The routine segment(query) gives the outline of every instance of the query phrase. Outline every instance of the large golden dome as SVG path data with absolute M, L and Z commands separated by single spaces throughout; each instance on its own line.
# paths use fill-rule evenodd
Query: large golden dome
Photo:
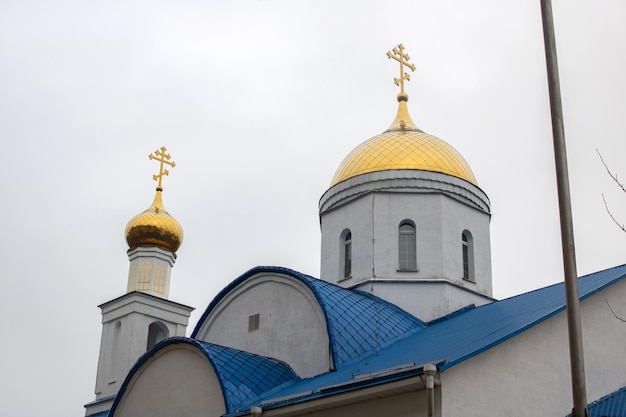
M 128 245 L 131 249 L 141 245 L 158 246 L 176 253 L 182 242 L 183 238 L 183 231 L 181 225 L 164 209 L 162 201 L 161 190 L 157 188 L 157 192 L 152 204 L 148 209 L 131 219 L 127 224 L 125 234 Z
M 331 186 L 353 177 L 368 173 L 390 170 L 422 170 L 443 173 L 463 179 L 477 186 L 476 180 L 473 173 L 468 164 L 459 152 L 447 143 L 418 129 L 409 116 L 406 103 L 409 97 L 401 93 L 398 97 L 399 107 L 396 118 L 388 130 L 364 142 L 358 146 L 343 160 L 332 179 Z

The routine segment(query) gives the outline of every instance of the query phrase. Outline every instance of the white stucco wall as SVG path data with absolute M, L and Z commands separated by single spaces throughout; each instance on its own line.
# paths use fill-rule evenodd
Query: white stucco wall
M 145 363 L 141 369 L 135 374 L 119 404 L 114 417 L 135 417 L 139 416 L 162 417 L 186 417 L 193 416 L 216 417 L 223 415 L 226 411 L 220 385 L 210 362 L 194 347 L 176 343 L 165 348 Z
M 156 246 L 139 246 L 128 251 L 129 263 L 129 272 L 128 277 L 127 292 L 139 291 L 163 298 L 168 299 L 171 279 L 171 272 L 177 256 L 172 252 Z M 142 271 L 146 276 L 141 278 Z M 142 265 L 147 267 L 144 272 Z M 140 279 L 147 281 L 140 283 Z
M 412 175 L 417 178 L 377 178 L 394 174 L 386 171 L 361 176 L 339 184 L 328 191 L 322 198 L 320 209 L 322 240 L 321 278 L 327 281 L 349 286 L 370 277 L 412 279 L 444 278 L 483 294 L 491 295 L 491 259 L 488 203 L 483 207 L 461 194 L 471 191 L 483 193 L 471 184 L 447 175 L 417 171 L 398 171 L 398 175 Z M 403 220 L 410 220 L 416 224 L 418 272 L 398 271 L 398 227 Z M 463 280 L 461 235 L 464 230 L 469 230 L 473 236 L 475 285 Z M 346 228 L 352 231 L 353 266 L 351 279 L 343 280 L 342 249 L 340 235 Z M 438 187 L 450 186 L 453 191 L 441 191 Z M 351 181 L 355 182 L 355 186 L 349 186 Z
M 196 339 L 234 348 L 281 360 L 289 364 L 300 377 L 308 377 L 326 372 L 331 368 L 329 342 L 324 315 L 314 295 L 307 286 L 297 279 L 285 275 L 261 273 L 249 278 L 223 298 L 205 321 L 198 333 Z M 249 317 L 259 313 L 259 330 L 248 332 Z
M 552 318 L 493 348 L 441 374 L 443 406 L 442 414 L 448 417 L 495 416 L 564 416 L 571 412 L 572 400 L 566 312 L 562 312 Z M 588 403 L 593 401 L 626 385 L 626 323 L 616 319 L 608 307 L 607 301 L 619 317 L 626 318 L 626 281 L 622 281 L 580 303 L 585 360 Z
M 346 287 L 372 277 L 410 279 L 444 278 L 478 292 L 491 296 L 491 266 L 489 216 L 454 199 L 442 194 L 376 192 L 363 195 L 344 206 L 325 214 L 322 218 L 322 255 L 321 278 Z M 398 271 L 398 227 L 403 220 L 410 220 L 415 223 L 416 235 L 418 272 Z M 463 280 L 461 235 L 465 229 L 472 233 L 474 246 L 475 284 Z M 353 256 L 352 277 L 346 280 L 342 278 L 343 265 L 341 261 L 341 234 L 344 229 L 350 229 L 352 236 L 352 252 Z
M 102 305 L 102 333 L 95 392 L 97 400 L 116 394 L 128 372 L 137 359 L 147 350 L 149 327 L 151 323 L 157 322 L 168 329 L 168 336 L 185 336 L 186 329 L 192 308 L 167 300 L 136 292 L 125 295 Z
M 424 292 L 432 292 L 431 288 L 422 290 L 420 284 L 426 280 L 444 280 L 487 297 L 492 296 L 489 202 L 481 190 L 464 181 L 447 175 L 430 172 L 405 170 L 379 172 L 356 177 L 332 187 L 322 198 L 320 205 L 321 232 L 321 279 L 349 288 L 371 279 L 403 280 L 416 283 L 410 287 L 403 287 L 402 292 L 394 293 L 389 286 L 378 295 L 410 311 L 415 310 L 405 306 L 408 290 L 412 299 L 425 299 L 433 304 L 424 306 L 419 310 L 435 312 L 428 317 L 436 318 L 473 303 L 484 298 L 462 291 L 444 290 L 447 299 L 426 298 Z M 404 219 L 415 223 L 418 271 L 399 271 L 399 226 Z M 473 282 L 463 280 L 462 234 L 466 229 L 471 233 L 473 248 Z M 346 228 L 352 232 L 352 276 L 343 279 L 343 248 L 341 236 Z
M 447 280 L 399 281 L 367 280 L 354 287 L 355 289 L 370 293 L 386 300 L 393 300 L 394 304 L 425 322 L 431 321 L 470 305 L 480 306 L 492 302 L 491 298 L 467 290 L 450 284 Z

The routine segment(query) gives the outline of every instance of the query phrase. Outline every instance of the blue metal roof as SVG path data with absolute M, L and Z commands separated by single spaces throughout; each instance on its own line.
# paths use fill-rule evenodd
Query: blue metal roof
M 307 284 L 318 299 L 326 317 L 334 357 L 340 365 L 336 370 L 301 381 L 286 363 L 233 349 L 185 338 L 171 338 L 161 342 L 141 357 L 127 376 L 113 405 L 112 415 L 130 380 L 140 367 L 157 351 L 171 344 L 184 343 L 192 345 L 201 350 L 212 364 L 221 384 L 228 415 L 234 416 L 248 413 L 251 405 L 262 405 L 264 409 L 268 409 L 421 374 L 421 364 L 435 363 L 440 371 L 444 371 L 501 343 L 557 314 L 565 309 L 565 291 L 561 283 L 479 307 L 465 309 L 425 325 L 402 310 L 373 296 L 356 291 L 347 290 L 285 268 L 257 267 L 241 276 L 220 293 L 206 310 L 194 331 L 194 336 L 216 303 L 230 291 L 246 279 L 260 272 L 271 272 L 289 275 Z M 579 298 L 584 299 L 626 277 L 626 265 L 595 273 L 579 279 Z M 626 395 L 623 389 L 592 404 L 590 411 L 597 402 L 599 412 L 590 416 L 624 416 L 624 414 L 602 414 L 605 401 L 610 401 L 613 407 L 624 406 Z
M 144 363 L 162 349 L 174 344 L 186 344 L 196 347 L 210 362 L 220 383 L 227 412 L 238 410 L 255 401 L 261 395 L 301 380 L 288 365 L 281 361 L 230 348 L 182 337 L 173 337 L 160 342 L 138 359 L 124 381 L 110 411 L 110 415 L 113 415 L 131 379 Z
M 236 279 L 217 295 L 206 309 L 196 326 L 191 337 L 195 338 L 200 329 L 212 310 L 228 293 L 249 278 L 259 273 L 272 273 L 286 275 L 303 282 L 309 287 L 315 296 L 325 316 L 331 351 L 335 368 L 339 368 L 345 363 L 356 359 L 367 353 L 378 350 L 408 333 L 424 328 L 426 324 L 393 304 L 365 292 L 348 290 L 338 286 L 309 276 L 287 268 L 277 267 L 254 267 Z
M 216 372 L 224 393 L 227 411 L 231 411 L 248 404 L 260 395 L 283 385 L 301 380 L 288 365 L 281 361 L 230 348 L 203 342 L 198 342 L 211 362 Z
M 565 294 L 563 282 L 554 285 L 451 315 L 447 320 L 437 321 L 423 329 L 415 329 L 405 337 L 380 350 L 372 352 L 344 365 L 341 369 L 301 381 L 279 391 L 262 395 L 261 399 L 267 402 L 264 408 L 270 408 L 294 402 L 320 397 L 366 384 L 384 383 L 394 378 L 398 379 L 421 373 L 420 368 L 409 368 L 411 364 L 418 365 L 428 363 L 436 363 L 439 370 L 444 371 L 493 347 L 540 323 L 565 309 Z M 594 273 L 579 279 L 579 298 L 584 299 L 626 277 L 626 265 Z M 285 401 L 270 403 L 272 398 L 294 397 L 298 397 Z M 372 378 L 362 382 L 354 376 L 370 374 Z M 310 393 L 301 397 L 297 393 Z M 379 372 L 382 370 L 392 370 L 389 372 Z
M 588 405 L 589 417 L 626 417 L 626 386 L 617 391 L 606 396 Z
M 622 388 L 595 401 L 588 405 L 589 417 L 626 417 L 626 387 L 622 387 Z M 571 417 L 570 413 L 567 417 Z

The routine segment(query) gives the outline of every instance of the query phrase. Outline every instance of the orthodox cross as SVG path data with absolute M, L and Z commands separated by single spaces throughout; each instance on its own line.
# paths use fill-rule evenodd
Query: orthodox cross
M 157 191 L 162 191 L 162 179 L 164 175 L 169 175 L 169 171 L 166 169 L 164 169 L 164 164 L 170 165 L 173 169 L 176 165 L 174 161 L 169 161 L 171 158 L 170 154 L 166 153 L 167 149 L 163 146 L 155 151 L 154 154 L 150 154 L 149 157 L 150 160 L 155 160 L 160 161 L 159 174 L 153 175 L 153 179 L 158 182 Z
M 410 60 L 410 56 L 404 52 L 404 48 L 403 44 L 399 44 L 396 48 L 395 46 L 392 51 L 388 51 L 387 54 L 388 58 L 393 59 L 399 62 L 400 66 L 400 78 L 394 78 L 394 83 L 401 88 L 400 94 L 404 95 L 404 80 L 410 80 L 410 74 L 403 71 L 405 65 L 413 71 L 416 69 L 415 65 L 408 62 Z

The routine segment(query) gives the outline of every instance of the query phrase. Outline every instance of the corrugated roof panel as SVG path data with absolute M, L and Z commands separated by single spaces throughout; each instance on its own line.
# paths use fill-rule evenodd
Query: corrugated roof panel
M 591 417 L 626 417 L 626 387 L 624 387 L 619 390 L 590 404 L 588 408 Z
M 622 388 L 588 405 L 589 417 L 626 417 L 626 387 L 622 387 Z M 566 416 L 571 417 L 571 415 Z

